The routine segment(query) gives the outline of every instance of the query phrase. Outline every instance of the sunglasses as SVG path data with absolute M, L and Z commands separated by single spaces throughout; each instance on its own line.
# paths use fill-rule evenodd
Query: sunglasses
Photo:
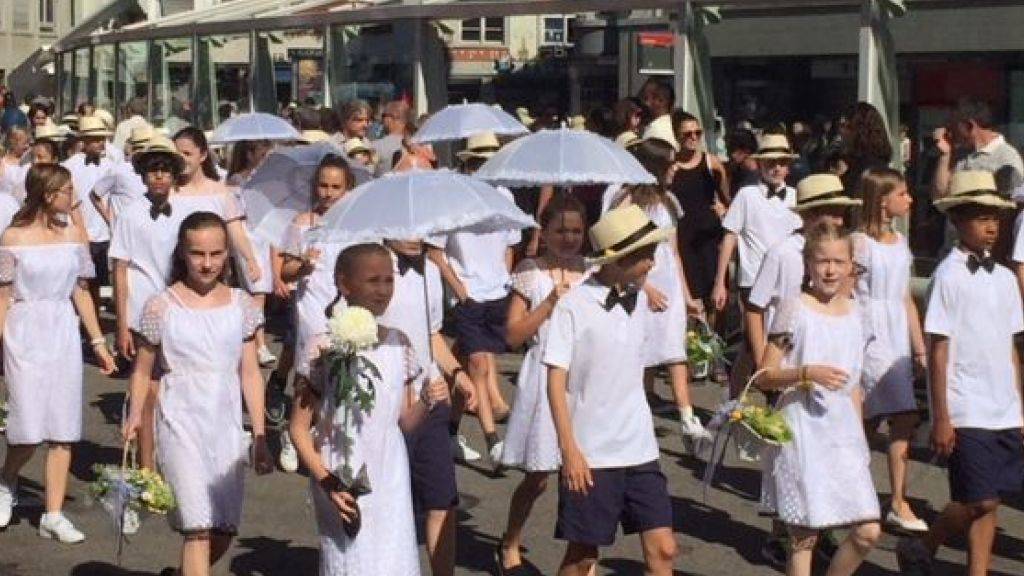
M 700 129 L 696 130 L 686 131 L 680 133 L 683 139 L 694 138 L 698 138 L 703 135 L 704 131 Z
M 793 162 L 788 159 L 767 159 L 762 161 L 766 167 L 770 168 L 781 167 L 787 167 Z

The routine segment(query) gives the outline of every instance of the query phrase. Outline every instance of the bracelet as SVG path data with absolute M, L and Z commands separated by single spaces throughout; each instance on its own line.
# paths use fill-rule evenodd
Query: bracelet
M 100 337 L 94 338 L 90 340 L 90 345 L 94 347 L 101 345 L 105 346 L 107 342 L 105 337 Z
M 801 389 L 809 391 L 813 388 L 813 383 L 808 380 L 807 373 L 807 366 L 800 366 L 798 370 L 799 378 L 799 383 L 798 385 Z

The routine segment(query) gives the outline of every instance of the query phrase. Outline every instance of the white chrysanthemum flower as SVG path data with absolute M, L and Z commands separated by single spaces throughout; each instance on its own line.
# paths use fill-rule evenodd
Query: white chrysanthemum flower
M 371 347 L 378 342 L 378 328 L 374 316 L 365 308 L 353 306 L 345 307 L 340 311 L 337 304 L 328 323 L 332 339 L 340 346 L 351 351 L 363 350 Z

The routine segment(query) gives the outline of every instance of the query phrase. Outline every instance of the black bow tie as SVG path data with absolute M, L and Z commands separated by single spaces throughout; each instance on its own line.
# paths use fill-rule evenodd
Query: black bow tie
M 979 268 L 982 268 L 989 273 L 993 272 L 995 266 L 995 262 L 991 255 L 987 254 L 980 258 L 974 254 L 969 254 L 966 265 L 969 271 L 973 274 L 977 272 Z
M 151 202 L 151 206 L 149 212 L 151 219 L 155 221 L 162 214 L 170 218 L 171 214 L 171 206 L 166 197 L 159 199 L 147 193 L 146 195 L 147 199 Z
M 422 277 L 424 275 L 425 259 L 423 254 L 412 256 L 399 253 L 396 252 L 396 260 L 398 271 L 400 276 L 405 276 L 408 271 L 412 269 L 419 273 Z
M 101 159 L 101 156 L 97 155 L 98 156 L 92 156 L 86 155 L 84 163 L 87 167 L 89 164 L 93 164 L 99 167 Z
M 776 190 L 773 191 L 771 187 L 767 185 L 767 199 L 771 200 L 774 196 L 783 201 L 785 200 L 786 192 L 785 186 L 781 186 Z
M 611 311 L 615 305 L 619 305 L 627 314 L 631 315 L 636 308 L 638 292 L 632 291 L 623 293 L 615 288 L 611 288 L 604 302 L 604 307 L 606 311 Z

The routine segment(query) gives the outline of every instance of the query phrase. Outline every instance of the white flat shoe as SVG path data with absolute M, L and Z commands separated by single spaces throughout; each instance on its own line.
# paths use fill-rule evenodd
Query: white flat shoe
M 910 520 L 902 518 L 892 510 L 889 510 L 885 519 L 886 524 L 907 532 L 919 533 L 928 532 L 929 528 L 926 522 L 917 518 Z
M 45 513 L 41 517 L 39 525 L 39 535 L 44 538 L 51 539 L 55 539 L 63 543 L 74 544 L 79 543 L 85 540 L 85 535 L 74 526 L 62 513 L 58 512 L 53 514 Z
M 13 515 L 13 509 L 17 503 L 17 486 L 9 487 L 0 482 L 0 528 L 6 528 L 9 524 Z

